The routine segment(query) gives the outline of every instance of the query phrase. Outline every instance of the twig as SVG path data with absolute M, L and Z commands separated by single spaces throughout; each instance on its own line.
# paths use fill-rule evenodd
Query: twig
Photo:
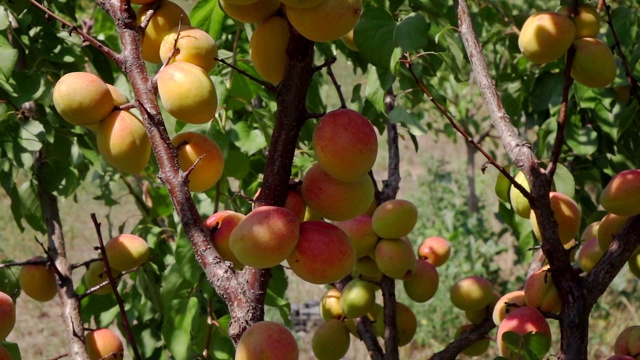
M 16 266 L 33 265 L 45 265 L 49 263 L 49 259 L 40 258 L 42 259 L 30 259 L 30 260 L 14 262 L 0 263 L 0 269 L 5 268 Z
M 63 354 L 62 354 L 54 357 L 48 360 L 58 360 L 69 356 L 69 354 L 67 353 Z
M 79 295 L 79 299 L 81 300 L 99 290 L 105 286 L 110 285 L 111 283 L 108 278 L 104 281 L 88 289 L 83 293 Z M 136 271 L 141 268 L 144 264 L 141 265 L 136 267 L 130 270 L 122 272 L 114 278 L 116 281 L 116 287 L 117 285 L 117 281 L 118 281 L 127 274 L 132 273 Z M 102 261 L 102 259 L 98 259 L 98 261 Z
M 100 227 L 102 226 L 98 221 L 95 213 L 91 213 L 91 217 L 97 234 L 100 250 L 103 260 L 105 271 L 108 278 L 108 282 L 111 284 L 114 295 L 119 308 L 122 319 L 124 329 L 127 334 L 128 339 L 134 353 L 134 357 L 138 360 L 142 359 L 139 353 L 136 342 L 131 329 L 126 313 L 124 302 L 117 289 L 117 282 L 112 273 L 104 244 Z
M 341 90 L 341 87 L 336 78 L 332 70 L 331 64 L 327 64 L 327 72 L 334 86 L 335 87 L 340 100 L 342 110 L 347 108 L 345 99 Z M 334 60 L 335 62 L 335 57 Z
M 337 61 L 337 58 L 335 56 L 327 59 L 321 64 L 313 67 L 313 72 L 317 72 L 321 70 L 326 67 L 328 67 L 333 64 Z
M 110 48 L 99 42 L 97 39 L 81 30 L 78 27 L 59 16 L 46 7 L 34 0 L 27 0 L 31 3 L 38 8 L 43 11 L 49 16 L 57 20 L 69 28 L 68 33 L 76 32 L 80 36 L 87 42 L 95 47 L 102 52 L 108 57 L 119 63 L 119 54 L 118 54 Z
M 607 4 L 606 0 L 601 0 L 602 5 L 603 4 L 607 14 L 607 21 L 606 21 L 610 28 L 615 41 L 615 47 L 617 48 L 620 59 L 621 58 L 623 65 L 625 69 L 625 73 L 631 89 L 630 89 L 635 99 L 640 107 L 640 91 L 638 81 L 634 78 L 626 56 L 622 49 L 621 44 L 618 37 L 614 27 L 613 22 L 610 11 L 610 5 Z
M 277 88 L 278 87 L 268 82 L 258 78 L 252 75 L 232 64 L 221 58 L 216 57 L 215 60 L 235 70 L 239 73 L 243 75 L 262 86 L 269 91 L 276 94 Z
M 172 50 L 167 59 L 162 65 L 160 69 L 158 70 L 158 74 L 169 64 L 170 64 L 174 57 L 180 53 L 180 51 L 177 46 L 181 34 L 183 18 L 183 14 L 180 14 L 180 19 L 178 24 L 176 36 L 175 36 Z
M 469 346 L 486 337 L 487 333 L 493 329 L 495 325 L 491 316 L 488 316 L 483 322 L 466 332 L 449 344 L 442 350 L 434 354 L 431 358 L 431 360 L 443 360 L 456 359 L 458 354 L 465 350 Z

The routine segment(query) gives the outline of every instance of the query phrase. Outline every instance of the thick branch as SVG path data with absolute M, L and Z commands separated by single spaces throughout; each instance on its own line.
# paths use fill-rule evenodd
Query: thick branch
M 488 332 L 495 328 L 495 325 L 491 316 L 488 316 L 483 322 L 466 332 L 449 344 L 441 351 L 434 354 L 431 358 L 431 360 L 449 360 L 456 359 L 461 352 L 471 345 L 487 336 Z

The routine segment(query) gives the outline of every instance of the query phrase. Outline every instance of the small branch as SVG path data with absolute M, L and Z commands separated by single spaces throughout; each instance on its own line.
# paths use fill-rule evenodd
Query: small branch
M 395 279 L 383 275 L 381 285 L 384 303 L 384 308 L 383 312 L 385 329 L 384 330 L 384 341 L 385 347 L 384 360 L 395 360 L 399 359 L 398 339 L 397 322 L 397 312 L 396 303 L 397 303 L 395 291 Z
M 486 337 L 489 332 L 496 327 L 491 316 L 489 316 L 481 323 L 475 326 L 470 330 L 466 332 L 449 344 L 442 350 L 434 354 L 431 358 L 431 360 L 443 360 L 456 359 L 458 355 L 468 347 L 478 341 Z
M 639 85 L 637 79 L 634 78 L 626 56 L 622 49 L 621 44 L 617 35 L 613 22 L 610 11 L 610 5 L 607 4 L 606 0 L 600 0 L 599 6 L 601 3 L 606 10 L 607 16 L 607 21 L 606 21 L 610 28 L 615 41 L 615 46 L 622 61 L 623 65 L 625 69 L 625 74 L 627 78 L 629 84 L 631 88 L 630 90 L 639 106 L 640 104 L 640 90 Z
M 0 269 L 16 266 L 33 265 L 45 265 L 49 263 L 48 259 L 43 258 L 41 259 L 32 259 L 24 261 L 14 262 L 1 263 L 0 265 Z
M 177 29 L 176 38 L 175 36 L 172 50 L 167 59 L 162 65 L 160 69 L 158 70 L 158 74 L 169 64 L 170 64 L 173 58 L 180 53 L 179 49 L 177 47 L 178 41 L 180 37 L 182 28 L 183 15 L 181 14 Z
M 268 82 L 258 78 L 252 75 L 232 64 L 221 58 L 214 58 L 219 62 L 235 70 L 239 73 L 245 76 L 251 80 L 262 86 L 269 91 L 273 93 L 277 93 L 277 87 L 272 84 Z
M 322 64 L 315 66 L 312 68 L 313 72 L 317 72 L 322 70 L 323 68 L 328 67 L 333 64 L 337 61 L 337 58 L 335 56 L 325 60 Z
M 108 282 L 111 284 L 114 295 L 119 308 L 123 323 L 123 326 L 127 334 L 128 339 L 134 353 L 134 357 L 138 360 L 142 359 L 139 353 L 126 313 L 124 302 L 117 289 L 117 282 L 112 273 L 108 258 L 106 252 L 100 228 L 101 226 L 96 217 L 95 213 L 91 213 L 91 217 L 97 234 L 100 250 L 103 260 L 105 271 L 108 278 Z
M 331 65 L 332 64 L 327 64 L 327 72 L 334 86 L 335 87 L 340 100 L 342 110 L 347 108 L 345 99 L 341 90 L 341 87 L 336 78 L 332 70 Z M 333 58 L 333 59 L 335 63 L 335 58 Z
M 90 295 L 94 293 L 104 287 L 104 286 L 111 285 L 110 279 L 106 278 L 108 279 L 88 289 L 83 293 L 79 295 L 79 299 L 81 300 Z M 116 282 L 116 287 L 117 285 L 117 281 L 119 281 L 123 276 L 136 271 L 141 268 L 144 264 L 129 270 L 121 273 L 114 278 Z M 97 261 L 102 261 L 102 259 L 97 259 Z
M 384 360 L 384 354 L 382 349 L 375 335 L 372 330 L 372 323 L 368 316 L 364 316 L 356 319 L 355 320 L 358 332 L 360 339 L 364 342 L 368 352 L 371 360 Z
M 76 32 L 80 36 L 87 42 L 95 47 L 102 52 L 108 57 L 119 63 L 120 59 L 119 55 L 114 51 L 108 47 L 99 42 L 97 39 L 81 30 L 78 27 L 59 16 L 46 7 L 34 0 L 27 0 L 51 17 L 57 20 L 69 28 L 68 33 Z
M 393 199 L 395 198 L 399 190 L 399 185 L 401 180 L 400 169 L 400 153 L 399 149 L 397 125 L 392 123 L 388 118 L 387 120 L 387 136 L 389 159 L 387 179 L 383 181 L 383 187 L 379 195 L 381 195 L 375 199 L 381 202 Z M 391 87 L 386 92 L 384 97 L 385 107 L 387 115 L 395 108 L 395 96 Z

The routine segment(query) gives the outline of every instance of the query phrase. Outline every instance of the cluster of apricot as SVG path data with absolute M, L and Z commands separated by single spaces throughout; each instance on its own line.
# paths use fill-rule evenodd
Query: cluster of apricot
M 13 300 L 9 295 L 5 293 L 0 291 L 0 342 L 6 339 L 6 337 L 10 334 L 14 327 L 16 322 L 16 311 L 15 304 Z M 11 360 L 12 358 L 7 350 L 0 344 L 0 360 Z
M 558 12 L 544 11 L 536 13 L 529 17 L 523 25 L 519 36 L 518 43 L 523 55 L 533 63 L 540 64 L 551 62 L 556 60 L 566 53 L 570 46 L 574 46 L 575 54 L 571 69 L 571 76 L 579 83 L 589 87 L 598 88 L 608 86 L 616 77 L 616 63 L 612 52 L 604 42 L 596 38 L 600 29 L 600 17 L 595 7 L 588 4 L 578 6 L 577 13 L 573 18 L 569 17 L 570 11 L 569 7 L 562 7 Z

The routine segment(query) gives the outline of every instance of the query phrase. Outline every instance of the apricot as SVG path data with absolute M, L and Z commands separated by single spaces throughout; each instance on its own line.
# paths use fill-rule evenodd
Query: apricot
M 454 306 L 462 310 L 479 310 L 485 307 L 494 300 L 493 288 L 491 282 L 483 277 L 475 276 L 469 276 L 458 281 L 450 288 L 450 300 Z
M 376 262 L 371 256 L 365 256 L 357 259 L 354 270 L 352 273 L 354 277 L 359 277 L 365 279 L 374 279 L 381 278 L 382 273 L 378 266 Z
M 238 224 L 230 234 L 229 243 L 231 250 L 240 262 L 248 266 L 259 268 L 268 268 L 278 265 L 290 255 L 294 249 L 299 238 L 300 228 L 296 215 L 289 210 L 281 207 L 271 206 L 262 206 L 252 211 L 242 220 Z
M 190 192 L 199 192 L 208 190 L 218 182 L 222 175 L 224 167 L 224 160 L 222 151 L 215 141 L 205 135 L 194 132 L 185 132 L 176 135 L 172 140 L 172 144 L 176 147 L 178 154 L 178 163 L 183 172 L 191 171 L 188 176 L 189 184 L 188 184 Z
M 147 242 L 139 236 L 132 234 L 121 234 L 108 241 L 105 245 L 105 249 L 110 266 L 114 269 L 123 272 L 129 271 L 145 263 L 149 257 L 150 253 L 150 249 Z
M 320 360 L 327 360 L 342 359 L 349 349 L 350 343 L 350 334 L 345 324 L 339 320 L 335 319 L 330 319 L 319 326 L 315 331 L 312 338 L 312 349 L 316 358 Z
M 585 38 L 589 37 L 594 38 L 598 35 L 600 28 L 600 22 L 601 18 L 597 10 L 593 5 L 589 4 L 583 4 L 578 6 L 577 13 L 574 18 L 576 30 L 575 38 Z
M 411 202 L 407 200 L 397 199 L 392 199 L 380 204 L 376 209 L 372 217 L 372 227 L 374 232 L 379 236 L 383 238 L 400 238 L 409 234 L 413 229 L 417 221 L 418 214 L 416 206 Z
M 421 244 L 418 249 L 418 256 L 426 259 L 432 264 L 436 267 L 443 265 L 448 259 L 450 255 L 451 247 L 449 242 L 446 239 L 436 236 L 425 238 Z
M 598 88 L 604 87 L 612 83 L 616 76 L 617 69 L 614 56 L 608 45 L 596 38 L 582 38 L 574 41 L 573 46 L 576 50 L 571 69 L 571 75 L 574 80 L 587 87 Z
M 618 355 L 622 355 L 637 356 L 640 352 L 640 326 L 635 325 L 625 328 L 618 336 L 614 344 L 614 354 Z
M 336 221 L 346 220 L 357 216 L 365 212 L 373 199 L 374 191 L 373 183 L 368 175 L 363 176 L 360 180 L 353 182 L 345 182 L 335 179 L 322 169 L 320 165 L 316 163 L 308 170 L 303 179 L 303 183 L 301 189 L 303 198 L 309 209 L 324 218 Z
M 353 29 L 348 32 L 348 33 L 344 35 L 341 39 L 348 48 L 353 51 L 358 52 L 359 50 L 356 45 L 354 39 L 354 31 Z
M 90 289 L 103 283 L 108 280 L 108 276 L 107 276 L 103 262 L 100 261 L 91 263 L 88 268 L 84 275 L 84 282 L 88 289 Z M 92 293 L 98 295 L 104 295 L 109 294 L 113 292 L 113 288 L 110 284 L 106 284 L 99 289 Z M 112 268 L 111 268 L 111 274 L 118 283 L 120 272 Z
M 117 110 L 108 115 L 100 124 L 96 131 L 96 138 L 98 150 L 107 163 L 112 166 L 117 170 L 122 172 L 135 174 L 141 172 L 145 167 L 149 161 L 151 153 L 151 146 L 144 126 L 141 120 L 129 111 L 125 111 Z
M 417 266 L 417 259 L 411 243 L 406 239 L 383 239 L 378 242 L 375 251 L 375 259 L 378 266 L 384 275 L 396 279 L 407 280 L 414 276 Z
M 332 224 L 320 221 L 307 221 L 299 225 L 299 239 L 293 250 L 287 257 L 287 262 L 293 272 L 302 279 L 310 283 L 319 284 L 331 283 L 339 280 L 351 272 L 355 264 L 356 259 L 355 250 L 348 237 L 341 229 Z
M 287 196 L 284 207 L 292 211 L 297 217 L 299 222 L 302 223 L 304 220 L 306 212 L 306 205 L 302 196 L 301 191 L 299 186 L 294 189 L 290 189 Z
M 534 14 L 529 17 L 522 26 L 518 40 L 518 45 L 524 56 L 532 62 L 538 64 L 548 63 L 556 60 L 566 53 L 574 40 L 576 31 L 575 26 L 571 19 L 565 15 L 553 12 L 543 11 Z
M 20 269 L 19 276 L 19 283 L 22 290 L 26 295 L 37 301 L 44 302 L 52 300 L 55 296 L 57 292 L 57 281 L 55 271 L 49 265 L 39 264 L 31 264 L 27 265 L 23 265 Z M 43 257 L 39 256 L 30 259 L 36 261 L 41 261 L 46 259 Z
M 515 187 L 511 185 L 509 192 L 509 198 L 513 209 L 518 216 L 525 218 L 529 218 L 531 211 L 530 205 L 528 201 L 524 195 Z M 530 187 L 526 179 L 525 174 L 519 171 L 514 178 L 514 180 L 524 187 L 526 190 L 530 190 Z
M 328 174 L 337 179 L 346 182 L 358 181 L 370 171 L 376 160 L 378 149 L 378 144 L 376 131 L 370 121 L 359 113 L 349 109 L 338 109 L 325 114 L 318 123 L 313 134 L 313 146 L 317 161 Z
M 501 354 L 508 358 L 511 356 L 511 352 L 503 342 L 503 335 L 507 332 L 514 332 L 522 336 L 528 333 L 539 333 L 549 338 L 549 345 L 551 342 L 551 333 L 549 325 L 546 319 L 536 308 L 530 306 L 526 306 L 514 309 L 507 315 L 499 325 L 496 340 Z
M 347 283 L 343 289 L 339 299 L 341 308 L 344 314 L 348 318 L 357 318 L 366 315 L 370 310 L 375 302 L 375 288 L 373 284 L 363 280 L 357 279 L 353 279 Z
M 157 7 L 146 27 L 142 44 L 142 56 L 144 60 L 158 64 L 163 63 L 160 54 L 160 47 L 164 37 L 179 25 L 186 26 L 190 25 L 190 21 L 187 13 L 179 5 L 172 1 L 168 0 L 159 0 L 159 5 L 155 2 L 143 6 L 138 9 L 136 13 L 138 25 L 142 24 L 145 20 L 148 11 L 152 10 Z
M 5 293 L 0 291 L 0 342 L 5 339 L 13 329 L 15 325 L 16 319 L 16 312 L 15 305 L 13 300 L 10 296 Z
M 627 262 L 629 269 L 631 272 L 635 277 L 640 279 L 640 250 L 638 247 L 630 257 Z
M 244 266 L 237 258 L 230 248 L 229 241 L 231 232 L 245 217 L 245 215 L 231 210 L 226 210 L 215 213 L 205 220 L 205 226 L 212 230 L 212 234 L 211 241 L 214 246 L 223 260 L 231 262 L 236 270 L 241 270 Z
M 106 83 L 96 75 L 85 72 L 73 72 L 64 75 L 60 78 L 54 87 L 53 92 L 53 102 L 56 109 L 61 116 L 68 122 L 75 125 L 88 126 L 97 124 L 108 116 L 114 108 L 114 99 Z
M 414 276 L 409 279 L 403 281 L 404 288 L 409 298 L 416 302 L 422 303 L 431 299 L 435 294 L 438 288 L 439 282 L 439 275 L 434 265 L 424 259 L 418 259 L 416 269 Z
M 233 4 L 240 5 L 246 5 L 253 4 L 257 2 L 257 0 L 232 0 L 228 2 Z
M 578 266 L 586 273 L 590 272 L 600 260 L 604 255 L 605 251 L 602 250 L 599 246 L 597 237 L 592 237 L 585 241 L 580 248 L 577 254 L 577 258 Z
M 121 340 L 113 331 L 107 328 L 102 328 L 90 332 L 85 335 L 86 350 L 90 360 L 96 360 L 100 359 L 105 360 L 111 360 L 124 359 L 124 348 Z
M 317 6 L 325 0 L 285 0 L 281 2 L 287 6 L 291 7 L 302 8 L 311 8 Z
M 524 289 L 527 305 L 533 307 L 537 308 L 544 312 L 548 312 L 558 314 L 560 313 L 562 304 L 556 287 L 553 282 L 551 273 L 547 266 L 530 275 L 526 280 Z
M 287 62 L 287 56 L 286 51 L 289 40 L 289 28 L 286 19 L 278 16 L 274 16 L 259 24 L 251 37 L 249 46 L 251 59 L 256 70 L 261 77 L 274 84 L 278 84 L 282 80 Z
M 258 0 L 250 4 L 234 4 L 224 0 L 220 0 L 220 4 L 225 13 L 230 17 L 238 21 L 245 23 L 255 23 L 257 24 L 262 22 L 278 11 L 280 7 L 280 0 Z
M 333 224 L 343 230 L 349 237 L 355 249 L 358 258 L 371 254 L 374 250 L 379 237 L 373 232 L 372 225 L 372 219 L 370 215 L 363 214 L 347 220 L 334 222 Z
M 0 360 L 13 360 L 12 356 L 11 355 L 4 347 L 0 345 Z
M 336 40 L 347 34 L 351 30 L 355 27 L 360 17 L 362 10 L 362 0 L 326 0 L 314 7 L 310 8 L 300 8 L 285 6 L 286 14 L 293 27 L 302 35 L 308 39 L 317 42 L 326 42 Z
M 166 63 L 175 48 L 176 52 L 171 59 L 170 63 L 181 61 L 187 62 L 195 65 L 201 68 L 207 73 L 211 71 L 216 63 L 215 59 L 219 53 L 214 39 L 206 32 L 197 28 L 189 26 L 180 27 L 180 32 L 178 37 L 178 28 L 175 28 L 163 38 L 160 46 L 159 53 L 162 63 Z
M 299 356 L 299 349 L 296 340 L 290 331 L 282 325 L 278 323 L 269 321 L 262 321 L 254 324 L 245 331 L 238 344 L 236 350 L 235 360 L 275 359 L 282 360 L 298 360 Z
M 117 88 L 110 84 L 106 84 L 113 98 L 114 104 L 116 106 L 121 106 L 127 104 L 129 101 L 125 95 Z
M 470 345 L 462 351 L 462 355 L 463 354 L 470 357 L 479 356 L 485 353 L 488 349 L 490 343 L 490 339 L 488 337 L 484 337 Z M 461 326 L 456 332 L 455 339 L 461 336 L 465 333 L 469 331 L 473 328 L 473 324 L 470 324 Z
M 417 328 L 417 319 L 413 311 L 409 307 L 402 303 L 396 301 L 396 318 L 398 338 L 398 346 L 403 346 L 409 344 L 415 335 Z M 375 323 L 375 332 L 381 336 L 384 334 L 384 316 L 380 316 Z
M 524 290 L 516 290 L 506 294 L 499 298 L 493 310 L 492 316 L 495 326 L 500 325 L 500 324 L 510 311 L 516 308 L 525 306 L 527 305 Z
M 209 122 L 215 115 L 217 108 L 217 94 L 213 83 L 206 72 L 201 68 L 193 64 L 186 62 L 175 62 L 164 67 L 157 75 L 158 92 L 164 108 L 173 116 L 180 121 L 192 124 L 201 124 Z
M 640 214 L 640 169 L 634 169 L 632 170 L 624 170 L 613 177 L 601 193 L 599 200 L 600 205 L 606 210 L 616 215 L 629 216 Z
M 572 240 L 579 233 L 581 218 L 580 210 L 576 202 L 567 195 L 557 192 L 550 192 L 550 203 L 555 219 L 558 224 L 558 234 L 561 242 L 565 245 Z M 530 214 L 530 218 L 534 234 L 538 240 L 542 239 L 535 214 L 532 210 Z
M 607 251 L 614 237 L 622 230 L 628 219 L 628 217 L 609 213 L 603 217 L 603 218 L 600 222 L 597 231 L 597 236 L 599 248 L 604 252 Z
M 340 319 L 345 316 L 343 311 L 340 305 L 341 292 L 334 288 L 330 288 L 322 297 L 320 303 L 320 309 L 321 315 L 324 320 L 336 319 Z

